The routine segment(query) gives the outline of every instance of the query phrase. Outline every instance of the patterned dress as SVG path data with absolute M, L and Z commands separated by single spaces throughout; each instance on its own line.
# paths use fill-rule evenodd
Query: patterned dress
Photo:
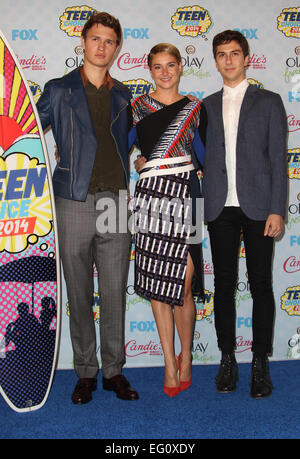
M 190 252 L 195 266 L 194 289 L 193 293 L 203 296 L 202 249 L 201 244 L 188 244 L 192 221 L 192 197 L 201 197 L 199 181 L 196 170 L 199 166 L 193 150 L 193 141 L 199 126 L 201 103 L 184 98 L 170 105 L 164 105 L 146 94 L 133 101 L 133 120 L 137 132 L 138 144 L 142 155 L 148 159 L 141 172 L 136 186 L 134 200 L 135 224 L 135 292 L 143 297 L 163 302 L 167 304 L 182 306 L 184 298 L 184 288 L 188 253 Z M 204 153 L 197 151 L 197 156 Z

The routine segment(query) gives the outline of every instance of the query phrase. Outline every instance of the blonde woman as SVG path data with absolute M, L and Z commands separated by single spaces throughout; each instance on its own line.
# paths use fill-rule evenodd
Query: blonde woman
M 136 162 L 136 168 L 140 173 L 135 192 L 135 201 L 136 221 L 138 228 L 135 237 L 135 289 L 136 293 L 150 300 L 164 354 L 165 366 L 164 392 L 171 398 L 190 387 L 192 374 L 192 356 L 191 351 L 195 317 L 195 308 L 193 293 L 203 296 L 202 267 L 202 252 L 201 243 L 190 244 L 188 240 L 192 223 L 183 219 L 179 232 L 174 218 L 174 213 L 179 216 L 183 212 L 185 203 L 201 196 L 197 172 L 204 155 L 203 143 L 205 139 L 206 118 L 201 101 L 188 99 L 177 91 L 182 70 L 181 56 L 177 48 L 167 43 L 161 43 L 152 48 L 148 57 L 148 65 L 156 87 L 150 95 L 143 95 L 133 100 L 133 119 L 141 155 Z M 174 347 L 174 320 L 181 344 L 180 356 L 176 357 Z M 165 219 L 169 224 L 165 226 Z

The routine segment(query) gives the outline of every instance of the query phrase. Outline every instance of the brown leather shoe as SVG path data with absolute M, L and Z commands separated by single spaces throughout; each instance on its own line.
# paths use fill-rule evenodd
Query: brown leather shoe
M 73 403 L 78 404 L 84 404 L 89 402 L 92 398 L 92 391 L 95 391 L 97 388 L 97 379 L 95 378 L 80 378 L 77 383 L 75 387 L 74 391 L 72 395 L 72 399 Z
M 123 375 L 120 374 L 108 379 L 103 377 L 103 388 L 104 390 L 113 391 L 115 392 L 118 398 L 125 400 L 135 400 L 139 399 L 138 393 L 131 387 L 129 382 L 128 381 Z

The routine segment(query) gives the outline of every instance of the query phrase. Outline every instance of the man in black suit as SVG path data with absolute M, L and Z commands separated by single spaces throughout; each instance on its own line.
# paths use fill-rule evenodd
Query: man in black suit
M 215 321 L 218 343 L 222 356 L 219 373 L 216 379 L 218 392 L 230 392 L 236 389 L 236 382 L 238 378 L 238 368 L 234 354 L 235 344 L 235 303 L 234 298 L 238 272 L 238 252 L 242 231 L 244 240 L 248 275 L 253 303 L 253 329 L 251 395 L 256 398 L 268 396 L 273 391 L 268 365 L 268 356 L 272 351 L 273 324 L 275 307 L 272 286 L 272 261 L 274 238 L 283 232 L 287 195 L 286 150 L 286 115 L 280 96 L 272 92 L 250 85 L 246 78 L 246 69 L 249 62 L 249 49 L 247 41 L 241 33 L 228 30 L 215 36 L 213 42 L 213 51 L 217 69 L 223 77 L 223 89 L 207 97 L 204 101 L 208 117 L 203 187 L 205 214 L 205 220 L 208 224 L 215 278 Z

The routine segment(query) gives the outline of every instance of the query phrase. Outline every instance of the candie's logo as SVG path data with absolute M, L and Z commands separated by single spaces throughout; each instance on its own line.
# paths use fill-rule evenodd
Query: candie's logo
M 85 23 L 93 13 L 95 10 L 87 6 L 73 6 L 71 7 L 67 7 L 64 12 L 60 18 L 60 29 L 67 33 L 68 36 L 73 37 L 80 37 L 83 28 Z
M 147 54 L 140 55 L 139 57 L 132 56 L 129 52 L 125 52 L 118 58 L 117 63 L 118 68 L 122 70 L 131 70 L 135 68 L 141 67 L 147 69 L 148 69 L 147 58 Z
M 291 179 L 300 179 L 300 148 L 297 148 L 293 149 L 288 149 L 287 155 L 288 165 L 288 177 Z
M 172 22 L 171 26 L 175 30 L 182 36 L 195 37 L 207 33 L 212 24 L 212 21 L 209 12 L 204 8 L 197 5 L 191 6 L 179 7 L 171 18 Z
M 296 285 L 298 286 L 288 287 L 285 292 L 281 297 L 281 308 L 289 314 L 287 315 L 294 316 L 292 315 L 300 316 L 300 285 Z
M 161 344 L 159 342 L 157 343 L 151 340 L 147 342 L 142 342 L 144 343 L 140 344 L 135 340 L 137 339 L 132 339 L 134 340 L 131 340 L 125 344 L 125 355 L 128 357 L 139 357 L 137 356 L 148 354 L 148 356 L 159 356 L 163 355 Z
M 27 58 L 29 57 L 24 58 L 17 56 L 19 61 L 22 68 L 27 70 L 28 69 L 33 70 L 31 71 L 37 70 L 41 71 L 46 70 L 46 60 L 45 56 L 38 56 L 33 54 L 32 53 L 30 58 Z
M 300 119 L 298 118 L 293 114 L 287 116 L 288 130 L 288 132 L 295 132 L 299 130 L 300 130 Z M 297 149 L 299 153 L 300 150 L 298 149 Z
M 133 80 L 123 81 L 123 84 L 127 86 L 130 90 L 132 94 L 132 97 L 136 97 L 144 94 L 148 94 L 152 92 L 153 92 L 154 89 L 152 84 L 147 81 L 143 79 L 135 79 L 137 80 Z
M 262 70 L 266 69 L 267 58 L 266 57 L 264 54 L 261 55 L 254 53 L 253 52 L 249 60 L 249 68 L 256 69 L 254 70 L 264 69 Z
M 293 255 L 286 259 L 283 265 L 283 268 L 286 273 L 294 273 L 298 271 L 300 271 L 300 259 L 297 260 L 295 256 Z
M 284 8 L 281 13 L 277 18 L 277 26 L 278 30 L 282 32 L 286 37 L 300 38 L 300 7 L 294 7 L 290 8 Z

